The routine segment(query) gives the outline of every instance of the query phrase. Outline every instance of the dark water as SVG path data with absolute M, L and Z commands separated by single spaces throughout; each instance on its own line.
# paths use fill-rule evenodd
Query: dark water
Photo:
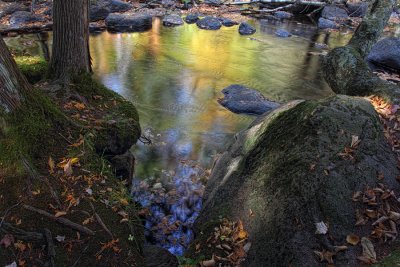
M 258 33 L 251 36 L 239 36 L 237 26 L 216 31 L 199 30 L 195 24 L 172 28 L 162 27 L 160 20 L 155 19 L 152 30 L 142 33 L 111 34 L 106 32 L 91 36 L 90 45 L 95 77 L 108 87 L 134 102 L 139 112 L 143 133 L 152 140 L 152 145 L 138 144 L 135 149 L 137 161 L 133 195 L 150 213 L 146 220 L 146 234 L 150 242 L 161 245 L 180 256 L 193 235 L 191 227 L 201 207 L 201 198 L 203 187 L 202 179 L 206 177 L 215 156 L 225 150 L 234 133 L 246 127 L 254 118 L 233 114 L 220 106 L 216 101 L 224 87 L 235 83 L 245 85 L 260 91 L 269 99 L 281 102 L 297 99 L 316 99 L 328 96 L 332 93 L 321 76 L 319 57 L 308 52 L 323 52 L 313 47 L 315 42 L 328 44 L 330 48 L 346 43 L 351 35 L 345 32 L 326 33 L 320 32 L 312 25 L 293 22 L 266 21 L 253 21 Z M 16 54 L 43 54 L 43 41 L 50 45 L 51 36 L 27 35 L 5 40 Z M 284 28 L 295 34 L 290 38 L 280 38 L 273 35 L 278 28 Z M 178 220 L 179 224 L 170 229 Z

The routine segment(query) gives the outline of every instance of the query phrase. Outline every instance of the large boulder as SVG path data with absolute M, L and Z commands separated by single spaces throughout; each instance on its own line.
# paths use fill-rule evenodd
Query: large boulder
M 106 26 L 109 31 L 116 32 L 139 32 L 146 31 L 152 28 L 152 17 L 148 15 L 144 14 L 132 14 L 134 15 L 124 14 L 112 13 L 105 19 Z
M 241 35 L 251 35 L 255 33 L 256 31 L 256 29 L 252 26 L 249 24 L 245 22 L 241 22 L 243 23 L 240 23 L 239 28 L 238 30 Z
M 328 99 L 317 101 L 297 101 L 289 103 L 258 119 L 246 130 L 237 134 L 232 144 L 217 161 L 206 186 L 202 211 L 195 223 L 196 237 L 186 256 L 195 255 L 196 247 L 206 248 L 201 252 L 208 260 L 213 253 L 221 253 L 216 247 L 215 251 L 207 239 L 214 234 L 214 227 L 219 226 L 222 217 L 232 221 L 242 220 L 244 229 L 248 232 L 249 245 L 247 256 L 242 266 L 256 267 L 261 266 L 326 266 L 326 262 L 321 261 L 314 251 L 324 251 L 331 252 L 346 243 L 346 236 L 352 234 L 363 236 L 372 232 L 372 226 L 356 227 L 356 209 L 365 208 L 362 203 L 352 201 L 353 192 L 375 187 L 380 182 L 397 191 L 399 186 L 396 177 L 399 173 L 396 157 L 386 139 L 378 116 L 371 104 L 365 99 L 337 95 Z M 361 266 L 356 257 L 361 254 L 360 246 L 348 246 L 345 251 L 337 252 L 334 258 L 334 266 Z M 353 144 L 357 144 L 349 157 L 342 156 L 345 150 Z
M 164 26 L 170 27 L 179 26 L 183 25 L 184 24 L 183 20 L 179 15 L 175 14 L 171 14 L 164 17 L 162 22 Z
M 211 30 L 216 30 L 220 29 L 222 25 L 221 21 L 217 18 L 209 16 L 204 17 L 204 18 L 197 21 L 196 24 L 200 29 Z
M 217 100 L 223 106 L 229 110 L 235 113 L 241 114 L 256 115 L 260 115 L 272 110 L 280 106 L 280 104 L 267 100 L 261 93 L 255 90 L 238 84 L 228 86 L 221 91 L 224 95 L 224 97 Z
M 125 12 L 133 8 L 132 4 L 119 0 L 99 0 L 90 6 L 90 17 L 91 21 L 93 21 L 104 20 L 110 13 L 121 12 Z
M 9 21 L 12 26 L 19 26 L 28 23 L 32 23 L 37 22 L 44 21 L 44 17 L 43 19 L 41 16 L 34 14 L 30 12 L 24 11 L 17 11 L 12 14 Z
M 346 10 L 342 8 L 332 5 L 328 5 L 330 6 L 325 6 L 322 11 L 321 17 L 331 20 L 344 20 L 348 18 L 348 15 Z
M 392 37 L 387 38 L 383 39 L 376 43 L 373 47 L 367 58 L 370 63 L 383 67 L 395 70 L 400 70 L 400 38 Z

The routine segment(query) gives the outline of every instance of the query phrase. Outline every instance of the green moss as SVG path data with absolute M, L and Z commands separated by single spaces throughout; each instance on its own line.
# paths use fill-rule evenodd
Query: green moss
M 393 267 L 400 266 L 400 250 L 395 250 L 397 251 L 393 251 L 390 255 L 386 257 L 380 262 L 372 266 L 377 267 Z
M 26 77 L 31 84 L 35 83 L 45 78 L 48 68 L 48 64 L 44 59 L 44 58 L 37 56 L 18 56 L 14 58 L 19 68 Z

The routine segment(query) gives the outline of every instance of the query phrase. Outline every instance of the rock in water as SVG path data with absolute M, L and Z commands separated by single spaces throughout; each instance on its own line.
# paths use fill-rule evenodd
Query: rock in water
M 238 24 L 238 23 L 228 18 L 223 18 L 222 20 L 221 18 L 222 25 L 226 27 L 231 27 Z
M 185 19 L 186 23 L 191 24 L 195 23 L 199 20 L 199 16 L 196 14 L 191 13 L 189 14 L 185 17 Z
M 393 37 L 389 37 L 381 40 L 374 45 L 370 53 L 367 58 L 368 61 L 376 65 L 388 68 L 395 70 L 400 70 L 400 38 Z
M 254 27 L 247 23 L 243 22 L 239 25 L 239 33 L 242 35 L 250 35 L 255 33 L 256 31 L 256 29 Z
M 220 91 L 224 94 L 224 98 L 218 99 L 218 102 L 223 106 L 229 110 L 235 113 L 241 114 L 256 115 L 260 115 L 272 110 L 280 106 L 280 104 L 267 100 L 261 93 L 253 89 L 240 85 L 231 85 Z
M 204 195 L 203 209 L 195 223 L 196 238 L 186 256 L 195 255 L 195 246 L 207 247 L 206 240 L 220 223 L 220 218 L 236 221 L 241 219 L 251 243 L 246 259 L 241 265 L 250 267 L 269 266 L 323 266 L 314 252 L 346 243 L 346 236 L 350 233 L 361 235 L 361 228 L 356 226 L 356 209 L 360 208 L 359 203 L 352 201 L 352 196 L 354 192 L 376 187 L 378 183 L 383 182 L 391 189 L 399 190 L 399 183 L 395 180 L 398 174 L 396 157 L 386 139 L 378 115 L 370 103 L 364 99 L 339 95 L 318 101 L 297 101 L 289 103 L 258 119 L 246 130 L 236 135 L 231 145 L 218 160 L 207 183 Z M 359 247 L 349 245 L 345 252 L 338 252 L 334 260 L 335 266 L 359 266 Z M 353 154 L 354 160 L 339 156 L 345 147 L 350 147 L 355 135 L 360 140 Z M 316 235 L 316 226 L 318 222 L 329 222 L 327 235 Z M 377 174 L 384 176 L 384 181 L 377 180 Z M 207 259 L 211 258 L 212 251 L 204 255 Z
M 220 29 L 222 25 L 221 21 L 217 18 L 209 16 L 199 20 L 196 22 L 197 26 L 201 29 L 210 30 L 216 30 Z
M 288 30 L 282 29 L 278 29 L 275 33 L 276 36 L 284 38 L 290 37 L 292 34 L 287 31 Z
M 323 29 L 338 29 L 339 27 L 339 25 L 335 22 L 331 20 L 327 19 L 325 19 L 321 17 L 320 19 L 319 17 L 318 24 L 318 28 Z
M 168 15 L 164 17 L 163 21 L 162 21 L 164 26 L 170 27 L 179 26 L 183 25 L 184 23 L 182 19 L 179 15 L 175 14 L 171 14 L 173 15 Z
M 152 17 L 148 15 L 142 14 L 127 15 L 125 14 L 112 13 L 106 18 L 105 23 L 108 30 L 114 32 L 139 32 L 148 30 L 152 28 Z

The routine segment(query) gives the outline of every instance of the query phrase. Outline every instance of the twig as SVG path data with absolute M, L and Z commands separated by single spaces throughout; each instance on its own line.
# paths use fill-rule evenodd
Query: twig
M 59 135 L 71 145 L 73 145 L 73 143 L 60 133 L 58 133 Z
M 95 217 L 97 221 L 101 226 L 107 233 L 108 234 L 110 235 L 111 239 L 114 239 L 112 232 L 110 231 L 104 223 L 101 218 L 95 210 L 94 205 L 93 206 L 92 202 L 89 202 L 90 205 L 93 211 Z
M 89 246 L 90 245 L 87 245 L 82 252 L 82 253 L 74 263 L 71 267 L 75 267 L 79 261 L 85 253 L 87 250 Z
M 46 228 L 44 230 L 44 235 L 46 239 L 47 243 L 47 253 L 50 259 L 49 259 L 51 267 L 55 267 L 55 263 L 54 259 L 56 255 L 53 240 L 52 235 L 50 230 Z
M 139 141 L 146 145 L 151 145 L 152 143 L 151 139 L 150 138 L 145 136 L 146 135 L 141 135 L 139 139 Z
M 59 223 L 78 231 L 88 235 L 95 235 L 95 233 L 93 231 L 86 227 L 73 222 L 65 218 L 60 217 L 56 217 L 53 215 L 43 210 L 30 206 L 25 204 L 23 207 L 28 210 L 35 212 L 51 219 Z

